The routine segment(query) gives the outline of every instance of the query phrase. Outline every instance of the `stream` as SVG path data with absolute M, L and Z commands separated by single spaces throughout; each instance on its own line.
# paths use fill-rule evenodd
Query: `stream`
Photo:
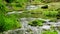
M 22 28 L 14 30 L 10 30 L 7 32 L 4 33 L 7 34 L 41 34 L 44 29 L 47 30 L 49 30 L 51 26 L 47 24 L 49 24 L 50 24 L 54 26 L 55 27 L 60 26 L 60 22 L 54 23 L 56 22 L 49 22 L 49 18 L 47 21 L 47 19 L 35 18 L 22 18 L 20 19 L 22 26 Z M 35 20 L 38 19 L 46 21 L 43 25 L 44 26 L 36 26 L 36 27 L 28 25 L 29 22 Z M 58 33 L 59 34 L 60 34 L 60 31 L 56 29 Z M 49 23 L 47 23 L 47 22 L 48 22 Z
M 60 26 L 60 22 L 54 23 L 54 22 L 49 22 L 49 20 L 41 19 L 41 18 L 21 18 L 21 22 L 23 27 L 22 28 L 27 30 L 27 29 L 31 29 L 33 33 L 33 34 L 41 34 L 41 33 L 43 29 L 46 29 L 47 30 L 50 29 L 51 26 L 47 24 L 50 24 L 53 25 L 54 27 Z M 29 23 L 29 21 L 32 21 L 32 19 L 35 20 L 35 19 L 40 19 L 40 20 L 43 20 L 46 21 L 46 23 L 45 22 L 44 25 L 39 27 L 38 25 L 37 27 L 31 26 L 27 24 Z M 59 31 L 57 30 L 59 34 L 60 34 Z M 28 31 L 27 34 L 29 34 Z M 28 19 L 30 20 L 28 21 Z M 48 22 L 48 23 L 47 22 Z M 26 31 L 25 31 L 26 32 Z M 30 34 L 31 34 L 31 33 Z
M 48 22 L 51 20 L 47 19 L 37 18 L 22 18 L 20 19 L 22 26 L 22 28 L 14 30 L 9 30 L 8 32 L 4 32 L 4 34 L 42 34 L 40 33 L 44 30 L 43 29 L 49 30 L 47 29 L 50 29 L 51 26 L 47 24 L 50 24 L 56 27 L 59 26 L 60 26 L 60 22 L 54 23 L 56 22 Z M 36 27 L 28 25 L 29 22 L 35 20 L 38 19 L 46 21 L 46 24 L 45 22 L 43 26 L 36 26 Z M 32 6 L 27 6 L 26 10 L 27 9 L 28 10 L 32 10 L 33 8 L 33 10 L 37 9 L 40 5 L 39 6 L 35 6 L 31 5 Z M 23 13 L 25 11 L 18 11 L 20 12 L 12 11 L 14 12 L 9 12 L 6 14 L 12 14 L 19 13 Z M 58 33 L 59 34 L 60 34 L 60 33 L 57 29 Z

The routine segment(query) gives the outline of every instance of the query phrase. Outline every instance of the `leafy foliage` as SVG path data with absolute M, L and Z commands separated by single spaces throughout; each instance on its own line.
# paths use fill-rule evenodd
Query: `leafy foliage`
M 20 25 L 19 21 L 17 21 L 17 19 L 14 15 L 10 15 L 10 16 L 5 17 L 4 21 L 5 19 L 5 25 L 4 26 L 5 30 L 14 29 L 19 28 L 17 27 L 21 27 L 21 23 Z
M 6 13 L 5 7 L 1 2 L 0 4 L 0 30 L 1 28 L 0 32 L 7 31 L 5 30 L 15 29 L 21 27 L 18 21 L 17 22 L 17 17 L 14 15 L 7 16 Z

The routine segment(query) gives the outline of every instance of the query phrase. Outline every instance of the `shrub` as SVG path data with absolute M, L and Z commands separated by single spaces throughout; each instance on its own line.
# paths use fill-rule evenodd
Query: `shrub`
M 4 26 L 5 22 L 3 17 L 5 16 L 1 13 L 0 16 L 0 32 L 4 30 Z
M 14 29 L 21 27 L 21 23 L 20 25 L 19 21 L 17 21 L 17 18 L 13 15 L 9 15 L 11 16 L 8 16 L 4 18 L 5 22 L 4 28 L 5 30 Z
M 21 27 L 21 24 L 17 21 L 16 17 L 12 15 L 13 16 L 9 16 L 7 17 L 3 15 L 1 16 L 0 14 L 0 30 L 1 28 L 0 32 L 3 31 L 10 30 L 11 29 L 15 29 Z
M 0 4 L 0 32 L 7 31 L 5 30 L 15 29 L 21 27 L 20 25 L 22 25 L 18 23 L 20 22 L 18 22 L 16 16 L 14 15 L 7 16 L 6 13 L 5 6 L 2 4 Z

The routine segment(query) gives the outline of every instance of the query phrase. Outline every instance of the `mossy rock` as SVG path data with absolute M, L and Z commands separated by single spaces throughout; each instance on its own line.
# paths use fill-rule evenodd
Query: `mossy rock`
M 41 20 L 35 20 L 31 22 L 30 21 L 29 25 L 34 26 L 42 26 L 45 21 Z

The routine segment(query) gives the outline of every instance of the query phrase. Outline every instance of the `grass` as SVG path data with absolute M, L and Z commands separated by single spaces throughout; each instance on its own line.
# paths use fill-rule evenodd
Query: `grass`
M 58 32 L 54 30 L 49 31 L 48 29 L 47 31 L 43 31 L 42 34 L 58 34 Z
M 0 30 L 1 28 L 0 32 L 7 31 L 8 30 L 15 29 L 21 27 L 21 23 L 20 25 L 19 21 L 17 21 L 17 16 L 13 15 L 6 15 L 7 10 L 6 12 L 6 6 L 4 4 L 0 3 Z
M 55 22 L 55 21 L 58 21 L 56 20 L 57 19 L 57 17 L 60 17 L 60 16 L 56 16 L 57 14 L 60 15 L 59 11 L 57 9 L 60 8 L 60 2 L 56 2 L 56 3 L 54 3 L 52 2 L 52 3 L 40 3 L 43 2 L 43 0 L 34 0 L 34 1 L 32 1 L 31 3 L 28 1 L 27 0 L 16 0 L 14 1 L 14 0 L 9 0 L 9 2 L 8 3 L 5 1 L 2 2 L 2 0 L 0 0 L 0 8 L 1 10 L 0 10 L 0 17 L 1 19 L 0 19 L 1 23 L 0 24 L 1 27 L 0 28 L 2 30 L 3 28 L 6 28 L 6 30 L 8 30 L 13 28 L 14 29 L 15 27 L 18 27 L 19 25 L 17 25 L 18 23 L 17 19 L 15 19 L 17 17 L 19 18 L 19 17 L 34 17 L 34 18 L 44 18 L 44 19 L 50 19 L 51 21 Z M 28 11 L 27 10 L 25 11 L 25 7 L 26 7 L 26 5 L 29 5 L 26 3 L 35 4 L 36 5 L 38 4 L 40 5 L 43 4 L 43 5 L 49 5 L 47 9 L 44 9 L 40 7 L 38 9 L 35 10 Z M 8 15 L 8 17 L 5 17 L 6 15 L 5 14 L 6 14 L 6 12 L 9 12 L 9 11 L 21 11 L 21 10 L 24 10 L 25 12 L 21 14 L 10 15 L 10 16 Z M 33 21 L 33 23 L 31 22 L 30 25 L 33 25 L 33 26 L 39 26 L 42 25 L 43 22 L 42 20 L 36 20 L 36 21 Z M 59 9 L 60 10 L 60 9 Z M 58 13 L 59 13 L 59 14 Z M 4 14 L 4 15 L 3 15 Z M 34 22 L 35 22 L 35 23 Z M 36 22 L 37 22 L 37 23 Z M 49 31 L 48 32 L 49 32 Z

